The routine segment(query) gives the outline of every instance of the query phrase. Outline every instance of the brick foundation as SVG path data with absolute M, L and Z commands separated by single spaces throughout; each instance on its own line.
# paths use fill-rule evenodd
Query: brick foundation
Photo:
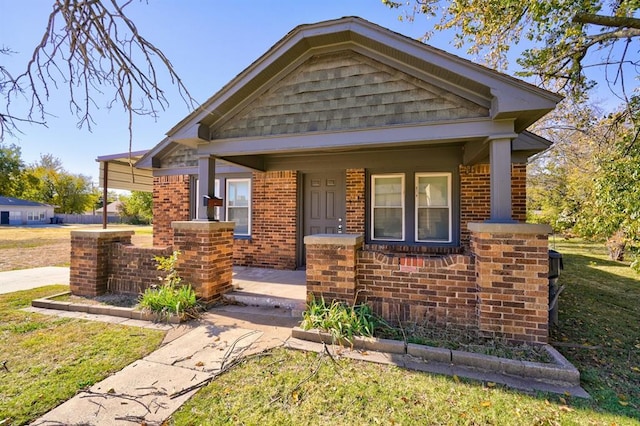
M 173 244 L 173 232 L 171 226 L 171 221 L 187 221 L 191 219 L 190 206 L 190 180 L 189 175 L 176 175 L 170 176 L 154 177 L 153 188 L 153 242 L 154 246 L 168 246 Z
M 476 258 L 476 276 L 478 291 L 478 328 L 483 335 L 490 337 L 500 337 L 509 340 L 536 343 L 546 343 L 548 338 L 548 234 L 552 231 L 547 225 L 517 224 L 474 223 L 469 225 L 471 233 L 471 245 Z
M 459 328 L 476 328 L 476 306 L 477 292 L 475 282 L 475 267 L 473 257 L 459 254 L 440 257 L 425 257 L 383 254 L 379 252 L 361 251 L 358 255 L 358 277 L 357 289 L 360 299 L 367 301 L 376 313 L 392 323 L 405 322 L 425 323 L 455 326 Z
M 206 303 L 216 301 L 225 293 L 232 289 L 232 267 L 234 222 L 181 221 L 172 223 L 174 239 L 174 248 L 182 253 L 178 262 L 178 270 L 184 281 L 192 285 L 198 297 Z

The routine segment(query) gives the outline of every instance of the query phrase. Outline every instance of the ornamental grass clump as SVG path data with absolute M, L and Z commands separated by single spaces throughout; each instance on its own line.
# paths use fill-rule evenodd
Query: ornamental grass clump
M 385 322 L 374 314 L 369 306 L 365 304 L 361 304 L 350 306 L 344 303 L 334 300 L 329 305 L 323 297 L 317 299 L 312 295 L 303 314 L 303 320 L 300 327 L 306 330 L 313 329 L 319 329 L 329 333 L 332 337 L 333 342 L 340 342 L 345 341 L 353 345 L 353 338 L 357 336 L 372 337 L 377 328 L 383 327 L 387 326 Z
M 157 256 L 153 257 L 157 264 L 157 269 L 166 272 L 166 276 L 158 278 L 163 282 L 160 286 L 153 286 L 145 290 L 140 299 L 139 304 L 141 308 L 150 310 L 162 317 L 167 318 L 173 315 L 177 315 L 182 319 L 191 318 L 195 318 L 199 316 L 200 309 L 195 292 L 190 284 L 183 284 L 176 267 L 177 262 L 180 251 L 175 251 L 168 257 Z

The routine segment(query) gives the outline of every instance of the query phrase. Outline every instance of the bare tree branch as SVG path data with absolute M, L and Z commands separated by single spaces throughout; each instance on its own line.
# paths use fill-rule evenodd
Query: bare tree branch
M 97 96 L 112 96 L 106 107 L 121 105 L 128 114 L 130 151 L 133 138 L 133 122 L 135 114 L 155 117 L 169 106 L 168 97 L 161 86 L 160 71 L 176 86 L 181 97 L 191 109 L 195 103 L 170 61 L 161 50 L 141 35 L 136 25 L 123 10 L 131 4 L 132 0 L 55 0 L 44 33 L 39 43 L 35 48 L 24 72 L 15 78 L 0 67 L 0 91 L 6 102 L 5 112 L 0 112 L 0 141 L 6 132 L 16 131 L 18 122 L 24 121 L 46 123 L 47 114 L 46 105 L 54 89 L 60 89 L 59 84 L 65 86 L 70 96 L 69 107 L 72 113 L 78 117 L 78 128 L 87 127 L 90 131 L 95 123 L 92 114 L 98 107 Z M 25 98 L 29 105 L 24 117 L 18 118 L 8 112 L 11 102 L 18 96 Z

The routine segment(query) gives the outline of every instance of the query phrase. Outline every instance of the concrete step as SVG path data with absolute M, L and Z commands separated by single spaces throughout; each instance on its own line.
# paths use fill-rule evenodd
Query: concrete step
M 306 306 L 305 301 L 297 299 L 260 294 L 241 291 L 234 291 L 224 295 L 223 299 L 226 304 L 225 309 L 234 306 L 243 305 L 252 307 L 269 308 L 275 312 L 288 312 L 288 316 L 300 317 Z M 265 313 L 265 315 L 271 315 L 274 313 Z M 264 312 L 270 312 L 267 308 Z

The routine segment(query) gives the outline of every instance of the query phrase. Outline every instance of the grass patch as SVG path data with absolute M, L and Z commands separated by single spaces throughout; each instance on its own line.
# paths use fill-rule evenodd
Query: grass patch
M 341 359 L 335 365 L 328 357 L 320 358 L 317 354 L 278 349 L 266 356 L 249 360 L 222 376 L 198 393 L 171 418 L 173 425 L 206 424 L 411 424 L 507 424 L 638 425 L 640 420 L 640 278 L 627 265 L 609 261 L 603 245 L 574 240 L 555 244 L 563 255 L 565 268 L 559 280 L 568 287 L 560 297 L 560 326 L 552 330 L 552 339 L 562 344 L 556 346 L 581 372 L 582 386 L 594 397 L 588 400 L 545 394 L 527 395 L 498 386 L 405 370 L 395 367 Z
M 518 424 L 535 425 L 573 424 L 577 425 L 612 424 L 621 425 L 636 424 L 628 418 L 598 412 L 588 407 L 574 408 L 570 398 L 532 396 L 507 390 L 499 386 L 486 385 L 453 378 L 415 372 L 396 367 L 344 359 L 333 362 L 329 357 L 279 348 L 272 351 L 270 355 L 252 359 L 221 377 L 199 392 L 172 417 L 171 424 L 178 425 L 211 424 L 252 424 L 275 425 L 320 424 L 328 425 L 393 424 L 411 425 L 420 424 L 480 424 L 509 425 Z
M 0 328 L 0 362 L 6 361 L 7 370 L 0 369 L 0 422 L 9 419 L 6 424 L 19 425 L 28 423 L 71 397 L 81 389 L 90 386 L 154 350 L 161 343 L 164 333 L 160 331 L 72 319 L 53 317 L 25 312 L 20 309 L 30 305 L 31 300 L 48 296 L 68 290 L 68 286 L 59 285 L 0 295 L 0 317 L 2 321 Z
M 559 327 L 551 329 L 551 340 L 558 342 L 557 349 L 580 370 L 582 386 L 591 394 L 595 405 L 604 410 L 640 419 L 640 276 L 625 263 L 610 261 L 603 243 L 596 244 L 576 239 L 555 242 L 556 249 L 563 254 L 564 266 L 559 282 L 566 285 L 566 289 L 559 299 Z

